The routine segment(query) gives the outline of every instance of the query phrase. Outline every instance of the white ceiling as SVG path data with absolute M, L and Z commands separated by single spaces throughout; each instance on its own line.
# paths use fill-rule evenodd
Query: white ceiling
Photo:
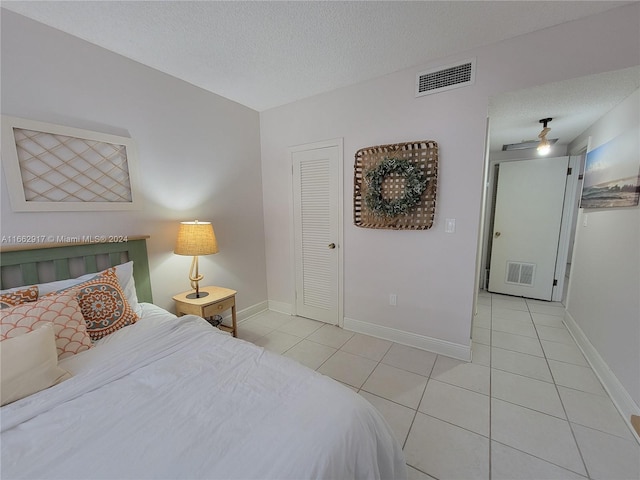
M 189 1 L 18 1 L 2 0 L 2 7 L 64 31 L 259 111 L 413 66 L 425 64 L 446 56 L 605 11 L 631 2 L 594 1 L 358 1 L 247 2 Z M 517 97 L 497 99 L 492 106 L 496 117 L 492 132 L 512 132 L 508 144 L 537 136 L 537 118 L 557 115 L 559 119 L 550 125 L 554 133 L 560 129 L 560 118 L 589 96 L 588 81 L 581 90 L 586 95 L 577 99 L 573 88 L 564 88 L 561 102 L 553 100 L 554 111 L 544 108 L 540 101 L 521 102 Z M 515 118 L 521 123 L 534 123 L 532 133 L 514 132 Z M 543 99 L 554 99 L 553 92 L 542 87 Z M 611 108 L 611 95 L 598 108 Z
M 549 140 L 558 138 L 558 144 L 568 144 L 628 96 L 640 87 L 640 66 L 626 69 L 587 76 L 500 95 L 490 100 L 489 113 L 491 121 L 491 130 L 490 151 L 500 151 L 503 145 L 536 139 L 543 127 L 539 120 L 545 118 L 553 119 L 547 126 L 552 129 L 548 135 Z

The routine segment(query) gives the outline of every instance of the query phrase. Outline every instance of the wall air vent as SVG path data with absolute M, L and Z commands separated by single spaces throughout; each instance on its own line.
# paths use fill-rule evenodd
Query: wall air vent
M 535 264 L 508 261 L 507 264 L 506 279 L 504 283 L 520 285 L 533 286 L 535 273 Z
M 417 74 L 416 79 L 416 97 L 427 95 L 465 86 L 473 84 L 475 80 L 475 59 L 456 64 L 425 71 Z

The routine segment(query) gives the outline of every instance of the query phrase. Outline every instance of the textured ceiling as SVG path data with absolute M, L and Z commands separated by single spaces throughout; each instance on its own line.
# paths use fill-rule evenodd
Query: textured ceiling
M 162 1 L 4 1 L 3 7 L 61 30 L 260 111 L 279 105 L 431 61 L 449 55 L 604 11 L 629 2 L 595 1 L 448 1 L 270 2 Z
M 248 2 L 188 1 L 2 1 L 2 7 L 66 32 L 235 101 L 259 111 L 413 66 L 422 65 L 446 56 L 594 14 L 632 2 L 594 1 L 357 1 Z M 552 117 L 550 138 L 559 138 L 559 143 L 568 143 L 637 88 L 640 78 L 639 69 L 628 69 L 502 95 L 491 100 L 491 150 L 500 150 L 503 144 L 536 138 L 541 128 L 539 118 Z
M 592 75 L 500 95 L 490 100 L 489 115 L 491 119 L 491 151 L 502 150 L 502 145 L 535 139 L 542 129 L 539 119 L 550 117 L 554 119 L 547 125 L 552 129 L 547 138 L 558 138 L 561 144 L 569 143 L 628 96 L 640 87 L 640 66 L 621 70 Z

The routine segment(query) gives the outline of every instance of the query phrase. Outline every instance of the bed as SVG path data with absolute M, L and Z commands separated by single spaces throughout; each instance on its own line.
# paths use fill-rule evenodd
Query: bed
M 81 347 L 79 352 L 66 352 L 57 359 L 57 368 L 68 376 L 58 383 L 6 404 L 0 409 L 1 445 L 0 476 L 4 479 L 23 478 L 54 479 L 200 479 L 366 479 L 405 479 L 407 474 L 402 450 L 382 416 L 363 398 L 342 385 L 287 358 L 272 353 L 211 327 L 204 319 L 190 315 L 178 317 L 152 304 L 145 238 L 129 238 L 127 242 L 59 246 L 31 249 L 2 249 L 2 289 L 40 284 L 39 303 L 66 294 L 81 296 L 70 278 L 81 264 L 85 278 L 116 269 L 120 283 L 128 283 L 120 276 L 128 264 L 133 285 L 122 285 L 139 319 Z M 5 374 L 4 346 L 26 337 L 26 333 L 1 342 Z M 61 282 L 68 290 L 47 291 L 54 281 Z M 28 332 L 31 337 L 44 334 L 44 327 Z M 18 311 L 25 303 L 4 311 Z

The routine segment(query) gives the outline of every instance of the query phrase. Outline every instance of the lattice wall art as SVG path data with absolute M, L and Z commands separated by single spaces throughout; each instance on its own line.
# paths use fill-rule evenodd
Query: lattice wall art
M 134 208 L 136 155 L 134 142 L 129 138 L 11 117 L 2 116 L 2 157 L 13 211 L 67 211 L 100 210 L 125 210 Z
M 431 228 L 435 216 L 438 166 L 438 144 L 434 141 L 428 140 L 368 147 L 358 150 L 355 155 L 354 176 L 354 225 L 365 228 L 408 230 L 425 230 Z

